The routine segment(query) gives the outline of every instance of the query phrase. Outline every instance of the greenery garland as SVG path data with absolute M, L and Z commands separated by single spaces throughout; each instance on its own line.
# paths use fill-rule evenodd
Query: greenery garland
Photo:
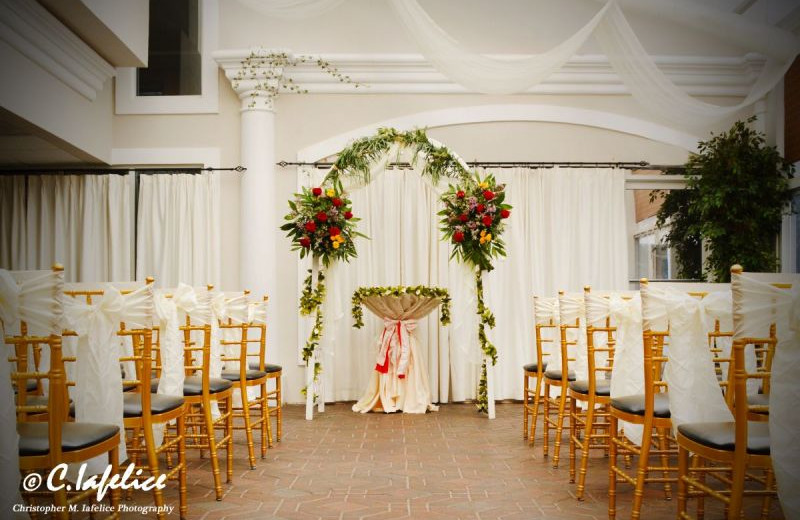
M 313 275 L 312 270 L 309 270 L 309 274 L 304 283 L 304 287 L 300 301 L 300 311 L 302 315 L 307 316 L 315 313 L 315 321 L 310 335 L 303 350 L 302 355 L 303 361 L 308 362 L 311 358 L 315 349 L 318 345 L 323 332 L 323 316 L 321 308 L 325 298 L 325 276 L 322 270 L 318 271 L 316 289 L 312 289 L 313 280 L 312 279 Z
M 343 83 L 351 84 L 357 89 L 361 84 L 353 81 L 350 77 L 339 72 L 337 68 L 321 58 L 308 55 L 299 55 L 291 56 L 285 52 L 276 52 L 260 48 L 252 51 L 248 57 L 241 61 L 241 66 L 232 81 L 233 88 L 237 89 L 242 81 L 255 81 L 250 97 L 249 108 L 255 108 L 259 92 L 265 92 L 271 99 L 283 91 L 301 94 L 308 93 L 307 89 L 303 89 L 290 78 L 283 74 L 284 69 L 298 66 L 305 63 L 314 63 L 320 70 Z
M 451 300 L 447 289 L 437 287 L 417 286 L 405 287 L 407 286 L 391 286 L 387 287 L 360 287 L 353 293 L 352 300 L 352 314 L 354 321 L 353 328 L 360 328 L 364 326 L 363 317 L 363 301 L 367 298 L 373 296 L 393 296 L 398 297 L 403 294 L 410 294 L 432 298 L 437 298 L 441 300 L 441 313 L 440 320 L 441 324 L 447 326 L 450 322 L 450 304 Z
M 380 128 L 376 135 L 358 139 L 339 153 L 330 171 L 325 178 L 324 183 L 332 182 L 337 183 L 342 178 L 358 178 L 362 184 L 368 184 L 370 180 L 371 165 L 385 155 L 395 143 L 412 150 L 412 165 L 415 165 L 420 154 L 424 155 L 426 161 L 422 171 L 422 176 L 428 176 L 435 185 L 442 177 L 461 178 L 469 178 L 469 173 L 460 160 L 445 147 L 433 144 L 428 138 L 424 129 L 416 129 L 408 131 L 401 131 L 391 128 Z

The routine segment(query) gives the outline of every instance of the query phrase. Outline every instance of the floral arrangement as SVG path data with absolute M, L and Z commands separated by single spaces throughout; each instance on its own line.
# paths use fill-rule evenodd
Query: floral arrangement
M 299 250 L 301 259 L 308 254 L 320 258 L 326 268 L 334 260 L 348 260 L 357 256 L 357 252 L 353 240 L 356 236 L 365 236 L 355 230 L 355 223 L 361 220 L 353 216 L 351 202 L 339 187 L 325 187 L 303 188 L 302 192 L 295 195 L 295 199 L 288 202 L 291 212 L 284 217 L 288 222 L 281 226 L 282 230 L 287 231 L 287 236 L 292 239 L 292 251 Z
M 480 412 L 488 412 L 488 393 L 486 359 L 490 359 L 494 366 L 497 361 L 497 349 L 488 338 L 486 328 L 492 329 L 495 325 L 495 317 L 484 303 L 482 273 L 493 269 L 492 260 L 498 257 L 506 255 L 505 246 L 501 236 L 505 228 L 505 221 L 510 217 L 512 207 L 505 203 L 505 185 L 497 183 L 492 174 L 482 178 L 477 174 L 456 186 L 452 186 L 440 199 L 445 207 L 438 214 L 442 217 L 440 223 L 444 238 L 454 244 L 451 258 L 456 257 L 475 268 L 476 276 L 477 312 L 479 317 L 478 332 L 479 344 L 485 356 L 481 372 L 477 395 L 477 407 Z
M 492 269 L 492 258 L 506 255 L 504 241 L 500 238 L 505 226 L 505 220 L 510 217 L 511 206 L 504 203 L 505 195 L 505 185 L 496 183 L 492 174 L 482 179 L 477 175 L 464 183 L 450 188 L 441 198 L 445 208 L 438 213 L 441 217 L 443 237 L 455 244 L 451 257 L 457 257 L 466 262 L 487 271 Z
M 447 289 L 437 287 L 417 286 L 410 287 L 402 286 L 395 286 L 393 287 L 363 287 L 359 288 L 353 293 L 352 300 L 352 314 L 354 321 L 353 328 L 360 328 L 364 326 L 363 317 L 363 302 L 367 297 L 374 296 L 399 296 L 403 294 L 411 294 L 433 298 L 437 298 L 441 300 L 441 313 L 440 320 L 441 324 L 447 326 L 450 322 L 450 298 Z
M 336 182 L 331 186 L 323 187 L 303 188 L 301 193 L 297 193 L 288 203 L 290 211 L 284 218 L 287 222 L 280 227 L 292 241 L 291 250 L 300 252 L 301 259 L 310 254 L 314 259 L 315 265 L 319 259 L 325 268 L 337 260 L 347 261 L 357 256 L 354 238 L 364 235 L 355 230 L 355 225 L 360 219 L 353 217 L 352 204 L 343 191 L 340 183 Z M 322 307 L 325 297 L 324 271 L 319 269 L 314 287 L 314 268 L 305 280 L 299 306 L 301 315 L 308 316 L 314 315 L 314 324 L 302 352 L 303 360 L 308 364 L 312 359 L 323 333 L 323 318 Z M 314 380 L 315 384 L 322 368 L 319 362 L 314 363 Z

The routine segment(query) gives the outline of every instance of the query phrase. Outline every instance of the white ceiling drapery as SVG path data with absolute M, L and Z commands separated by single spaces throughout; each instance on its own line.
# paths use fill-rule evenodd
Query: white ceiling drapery
M 514 60 L 495 58 L 467 51 L 430 18 L 416 0 L 388 0 L 404 27 L 419 46 L 422 53 L 440 72 L 471 90 L 489 94 L 509 94 L 523 92 L 543 81 L 567 62 L 592 35 L 598 39 L 614 69 L 639 103 L 656 115 L 687 127 L 703 127 L 727 118 L 766 95 L 780 80 L 800 50 L 800 39 L 787 31 L 750 21 L 743 17 L 684 2 L 670 4 L 667 14 L 664 6 L 650 1 L 643 2 L 639 9 L 705 31 L 716 36 L 735 34 L 739 45 L 744 45 L 765 55 L 766 63 L 744 100 L 733 106 L 714 105 L 693 98 L 680 89 L 661 72 L 632 29 L 616 0 L 608 0 L 596 15 L 577 32 L 553 48 L 543 53 Z M 710 21 L 701 27 L 697 25 L 702 20 Z

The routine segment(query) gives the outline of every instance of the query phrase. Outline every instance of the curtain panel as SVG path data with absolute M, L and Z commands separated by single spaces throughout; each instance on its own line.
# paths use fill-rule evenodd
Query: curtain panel
M 358 228 L 371 238 L 358 241 L 359 257 L 348 264 L 337 263 L 328 271 L 322 365 L 326 400 L 357 400 L 374 368 L 375 339 L 383 325 L 379 319 L 367 315 L 363 329 L 353 329 L 350 302 L 354 290 L 360 286 L 411 285 L 433 285 L 447 288 L 452 298 L 451 326 L 441 327 L 437 311 L 420 321 L 416 332 L 428 368 L 433 401 L 442 403 L 475 398 L 480 368 L 480 351 L 478 346 L 474 274 L 459 262 L 449 260 L 452 245 L 440 241 L 438 199 L 444 184 L 436 188 L 412 169 L 376 172 L 370 185 L 350 191 L 355 214 L 363 219 Z M 554 296 L 558 290 L 581 291 L 585 283 L 600 289 L 627 290 L 627 260 L 624 170 L 555 168 L 551 169 L 502 169 L 490 171 L 507 186 L 507 201 L 514 206 L 505 233 L 508 257 L 495 262 L 495 269 L 484 277 L 485 301 L 496 315 L 497 327 L 488 334 L 499 350 L 496 383 L 497 399 L 518 399 L 522 392 L 520 366 L 534 359 L 532 295 Z M 305 321 L 300 320 L 300 335 L 307 333 Z
M 221 234 L 220 217 L 221 208 L 219 175 L 214 173 L 194 174 L 140 175 L 136 239 L 136 278 L 140 280 L 152 275 L 159 287 L 177 287 L 179 283 L 194 285 L 218 284 L 220 279 L 220 238 Z
M 130 175 L 0 175 L 0 267 L 13 270 L 49 269 L 55 261 L 65 265 L 65 280 L 72 282 L 94 282 L 112 280 L 129 281 L 133 274 L 133 209 L 134 178 Z

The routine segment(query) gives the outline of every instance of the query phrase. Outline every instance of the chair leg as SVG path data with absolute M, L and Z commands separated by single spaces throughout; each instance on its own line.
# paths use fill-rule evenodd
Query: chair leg
M 144 440 L 148 469 L 154 480 L 158 480 L 160 474 L 158 457 L 156 451 L 154 436 L 153 435 L 152 424 L 146 425 L 142 429 Z M 158 511 L 163 511 L 164 501 L 162 490 L 157 486 L 153 486 L 153 492 L 154 502 Z M 159 520 L 164 520 L 166 516 L 165 512 L 160 512 L 156 514 Z
M 563 423 L 566 407 L 566 403 L 568 398 L 565 386 L 560 387 L 561 392 L 559 400 L 559 404 L 555 440 L 554 445 L 553 468 L 558 468 L 563 430 Z
M 527 438 L 528 433 L 529 405 L 529 380 L 528 373 L 524 370 L 523 385 L 523 438 Z
M 541 377 L 537 376 L 535 386 L 535 392 L 533 404 L 533 415 L 531 423 L 529 438 L 529 442 L 532 448 L 535 446 L 535 436 L 537 425 L 538 418 L 539 414 L 539 408 L 541 396 Z
M 646 417 L 643 428 L 642 443 L 637 466 L 636 483 L 634 493 L 631 515 L 632 520 L 638 520 L 640 517 L 641 506 L 644 492 L 645 482 L 648 472 L 649 456 L 653 434 L 652 419 L 648 420 Z
M 704 517 L 704 513 L 705 497 L 702 493 L 697 499 L 697 507 L 696 512 L 698 520 L 702 520 Z M 705 462 L 703 458 L 699 456 L 694 456 L 694 463 L 696 468 L 705 468 Z M 696 477 L 700 483 L 704 484 L 706 480 L 706 471 L 698 471 Z M 727 513 L 727 504 L 726 506 L 726 515 Z
M 684 478 L 688 477 L 689 465 L 689 453 L 687 449 L 679 445 L 678 457 L 677 498 L 678 520 L 687 514 L 687 505 L 688 485 Z
M 771 498 L 772 498 L 770 494 L 766 494 L 762 499 L 762 503 L 761 520 L 768 520 L 771 506 Z M 774 474 L 773 469 L 769 468 L 765 470 L 765 491 L 772 491 L 774 484 Z
M 117 443 L 109 452 L 109 462 L 111 469 L 111 475 L 119 475 L 119 445 Z M 110 502 L 113 511 L 118 511 L 121 493 L 117 488 L 113 488 L 110 493 Z
M 618 436 L 618 421 L 616 416 L 612 415 L 609 410 L 609 470 L 608 497 L 609 501 L 608 506 L 608 514 L 609 520 L 614 520 L 616 515 L 615 502 L 616 504 L 616 482 L 617 482 L 615 470 L 617 466 L 617 449 L 616 440 Z
M 730 520 L 739 520 L 741 516 L 744 490 L 744 486 L 746 475 L 746 462 L 743 457 L 739 458 L 735 457 L 732 466 L 733 472 L 731 484 L 731 490 L 729 506 L 727 517 Z
M 214 482 L 215 497 L 217 501 L 222 501 L 223 495 L 217 449 L 214 422 L 211 414 L 210 403 L 204 403 L 202 407 L 202 411 L 204 418 L 206 429 L 207 444 L 209 450 Z
M 185 520 L 188 514 L 187 491 L 187 478 L 186 455 L 186 449 L 185 438 L 186 432 L 185 417 L 183 413 L 177 417 L 176 429 L 178 437 L 178 457 L 179 471 L 178 475 L 179 485 L 179 512 L 181 520 Z
M 241 404 L 248 452 L 248 458 L 251 470 L 255 470 L 255 455 L 252 426 L 251 421 L 249 403 L 249 398 L 247 393 L 248 387 L 240 383 L 239 387 Z M 229 410 L 232 416 L 233 414 L 233 408 L 229 409 Z
M 276 404 L 277 410 L 276 414 L 277 418 L 277 441 L 280 442 L 282 437 L 282 384 L 281 382 L 282 378 L 282 374 L 278 374 L 280 375 L 276 379 Z
M 581 451 L 581 459 L 576 496 L 578 500 L 583 500 L 585 488 L 585 481 L 588 468 L 588 463 L 590 447 L 590 443 L 593 432 L 593 425 L 595 410 L 595 406 L 594 399 L 590 397 L 585 420 L 583 444 Z
M 261 405 L 260 409 L 261 419 L 261 457 L 262 459 L 266 458 L 267 446 L 272 449 L 272 437 L 270 411 L 268 406 L 267 387 L 266 380 L 260 386 L 260 399 Z
M 569 414 L 569 428 L 570 432 L 569 443 L 569 483 L 575 483 L 576 467 L 576 444 L 581 429 L 578 423 L 578 410 L 577 401 L 574 399 L 570 399 Z
M 660 456 L 661 465 L 663 468 L 667 468 L 669 464 L 669 456 L 667 452 L 668 447 L 667 434 L 667 429 L 661 428 L 657 429 L 657 433 L 659 441 L 659 449 L 662 453 Z M 672 488 L 670 482 L 664 482 L 664 492 L 666 500 L 671 500 L 672 496 Z M 663 470 L 662 475 L 665 479 L 669 478 L 669 470 Z
M 550 415 L 550 385 L 546 380 L 545 384 L 543 420 L 543 456 L 548 458 L 549 448 Z
M 227 460 L 226 459 L 227 467 L 226 482 L 231 484 L 233 475 L 233 431 L 234 433 L 233 424 L 233 392 L 230 392 L 226 400 L 227 405 L 226 410 L 227 412 L 225 426 L 225 435 L 227 438 L 226 450 Z

